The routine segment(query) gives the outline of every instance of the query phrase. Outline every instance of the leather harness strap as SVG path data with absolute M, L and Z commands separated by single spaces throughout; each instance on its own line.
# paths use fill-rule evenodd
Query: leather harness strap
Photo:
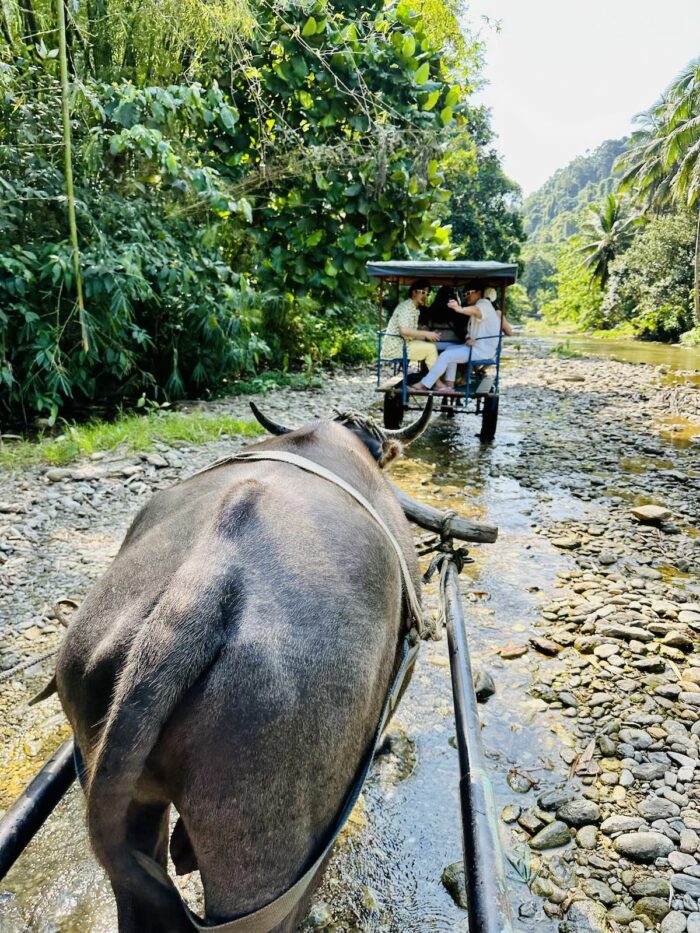
M 201 933 L 268 933 L 285 920 L 305 895 L 329 855 L 361 793 L 383 732 L 401 697 L 406 680 L 412 670 L 416 660 L 423 628 L 422 612 L 404 555 L 395 537 L 381 516 L 367 499 L 342 478 L 311 460 L 286 451 L 267 451 L 263 453 L 243 452 L 218 461 L 193 476 L 233 461 L 276 461 L 288 463 L 333 483 L 345 491 L 366 510 L 383 531 L 398 557 L 407 609 L 413 624 L 404 638 L 401 661 L 385 701 L 373 740 L 356 779 L 349 791 L 334 829 L 322 852 L 299 880 L 273 901 L 253 912 L 220 924 L 209 925 L 184 905 L 194 928 Z M 142 853 L 136 852 L 136 856 L 142 868 L 166 886 L 174 888 L 171 879 L 159 863 Z

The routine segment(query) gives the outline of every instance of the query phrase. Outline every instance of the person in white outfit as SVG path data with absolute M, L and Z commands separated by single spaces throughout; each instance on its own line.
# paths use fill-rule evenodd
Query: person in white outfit
M 455 299 L 449 303 L 449 307 L 456 312 L 470 317 L 469 335 L 465 344 L 448 349 L 441 353 L 436 361 L 422 381 L 415 384 L 413 390 L 418 392 L 433 391 L 440 393 L 453 391 L 458 364 L 471 361 L 472 365 L 483 365 L 494 360 L 498 351 L 499 335 L 502 329 L 506 335 L 512 335 L 512 328 L 503 315 L 496 311 L 491 300 L 484 296 L 481 285 L 473 287 L 466 292 L 467 307 L 462 307 Z M 445 374 L 445 380 L 440 379 Z

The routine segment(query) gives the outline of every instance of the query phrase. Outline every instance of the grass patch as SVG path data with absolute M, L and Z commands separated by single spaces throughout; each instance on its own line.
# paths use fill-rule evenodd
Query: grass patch
M 60 466 L 97 452 L 122 449 L 126 452 L 148 451 L 159 441 L 169 445 L 176 441 L 201 444 L 231 435 L 254 437 L 265 432 L 255 421 L 195 412 L 191 413 L 156 411 L 144 415 L 124 414 L 111 422 L 96 421 L 69 425 L 60 437 L 0 443 L 0 468 L 15 469 L 40 464 Z
M 550 355 L 553 356 L 564 359 L 576 359 L 583 358 L 585 354 L 571 346 L 570 340 L 553 346 L 550 351 Z

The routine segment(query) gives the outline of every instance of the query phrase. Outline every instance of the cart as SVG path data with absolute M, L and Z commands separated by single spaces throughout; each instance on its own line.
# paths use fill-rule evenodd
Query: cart
M 394 293 L 393 307 L 400 301 L 400 288 L 418 279 L 427 279 L 433 287 L 445 285 L 461 288 L 471 282 L 478 281 L 486 288 L 494 287 L 499 295 L 499 309 L 504 310 L 506 288 L 516 282 L 518 266 L 499 262 L 458 260 L 460 261 L 421 261 L 367 262 L 367 271 L 370 278 L 378 280 L 377 391 L 383 395 L 383 414 L 385 428 L 399 428 L 407 410 L 420 410 L 420 406 L 412 403 L 419 397 L 411 391 L 411 385 L 421 379 L 419 365 L 411 363 L 408 358 L 405 340 L 402 357 L 382 357 L 382 339 L 387 333 L 383 328 L 384 319 L 390 316 L 384 312 L 384 304 L 392 285 Z M 499 405 L 500 367 L 503 331 L 499 335 L 497 351 L 493 359 L 473 365 L 470 356 L 466 363 L 466 376 L 464 384 L 447 393 L 441 392 L 439 412 L 452 416 L 459 414 L 475 414 L 481 416 L 481 429 L 479 435 L 482 441 L 492 441 L 496 433 Z M 429 318 L 424 323 L 431 328 Z

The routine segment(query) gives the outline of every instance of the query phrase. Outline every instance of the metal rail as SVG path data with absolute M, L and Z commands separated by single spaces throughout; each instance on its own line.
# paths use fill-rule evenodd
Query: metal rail
M 465 879 L 468 903 L 468 923 L 470 933 L 512 933 L 512 917 L 508 901 L 504 866 L 497 826 L 492 786 L 488 777 L 480 737 L 481 730 L 471 669 L 467 638 L 458 583 L 458 568 L 452 559 L 448 559 L 446 569 L 441 575 L 441 598 L 445 614 L 452 681 L 460 772 L 460 800 L 461 804 Z
M 76 774 L 73 756 L 73 739 L 63 743 L 0 820 L 0 879 L 4 877 L 43 824 L 75 778 Z

